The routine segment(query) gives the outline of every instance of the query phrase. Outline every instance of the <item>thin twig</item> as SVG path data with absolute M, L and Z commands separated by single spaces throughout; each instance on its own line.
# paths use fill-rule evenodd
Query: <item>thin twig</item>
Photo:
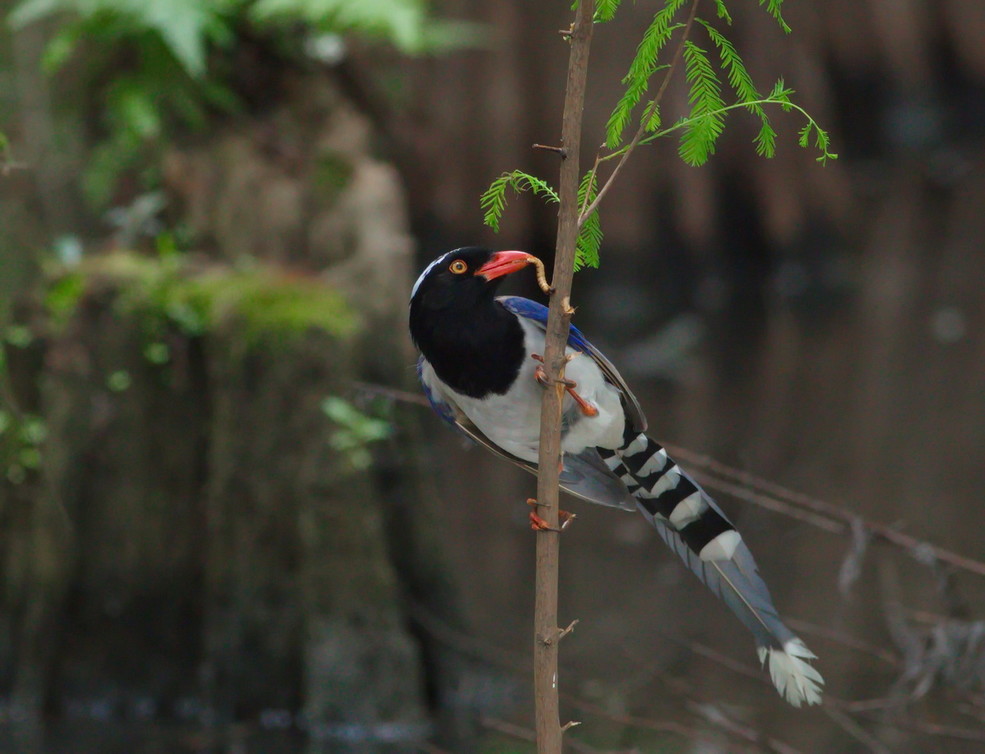
M 595 210 L 634 150 L 638 145 L 644 133 L 649 114 L 658 106 L 683 53 L 684 45 L 689 35 L 695 19 L 699 0 L 693 0 L 688 19 L 671 62 L 655 97 L 650 103 L 641 120 L 639 128 L 631 141 L 623 151 L 619 161 L 600 189 L 595 198 L 584 211 L 580 213 L 578 220 L 579 228 Z
M 579 228 L 582 226 L 586 217 L 586 209 L 591 198 L 590 189 L 585 192 L 584 200 L 579 208 L 579 217 L 578 222 Z M 600 162 L 601 153 L 597 152 L 590 174 L 590 176 L 586 186 L 591 187 L 595 180 Z
M 390 398 L 394 400 L 424 406 L 429 406 L 429 402 L 425 396 L 418 393 L 414 393 L 378 384 L 359 381 L 352 381 L 351 385 L 358 391 L 379 395 Z
M 665 443 L 667 451 L 696 470 L 702 484 L 714 490 L 724 492 L 772 511 L 805 522 L 829 532 L 839 534 L 847 532 L 853 522 L 858 522 L 876 538 L 911 552 L 916 550 L 944 563 L 977 575 L 985 576 L 985 563 L 905 534 L 891 526 L 871 521 L 846 508 L 790 489 L 753 474 L 733 468 L 706 455 L 675 445 Z M 353 382 L 357 389 L 389 396 L 395 399 L 422 405 L 428 405 L 425 397 L 371 383 Z
M 836 709 L 826 706 L 823 710 L 827 716 L 847 733 L 858 741 L 874 754 L 891 754 L 890 750 L 856 721 L 846 714 Z
M 840 531 L 847 531 L 853 522 L 858 521 L 875 537 L 896 545 L 912 553 L 917 552 L 966 571 L 985 576 L 985 562 L 975 560 L 903 533 L 891 526 L 867 520 L 844 508 L 808 495 L 790 490 L 778 484 L 749 473 L 732 468 L 709 457 L 675 446 L 668 446 L 668 451 L 691 465 L 767 494 L 772 500 L 756 494 L 747 492 L 742 496 L 751 502 L 778 510 L 778 501 L 786 502 L 806 509 L 828 519 L 836 519 L 835 523 L 841 527 Z M 822 525 L 818 519 L 812 523 L 833 532 L 832 522 Z
M 789 618 L 784 621 L 793 629 L 804 634 L 820 637 L 854 650 L 866 653 L 879 659 L 893 666 L 898 666 L 900 662 L 899 657 L 891 651 L 871 644 L 842 632 L 835 631 L 801 619 Z

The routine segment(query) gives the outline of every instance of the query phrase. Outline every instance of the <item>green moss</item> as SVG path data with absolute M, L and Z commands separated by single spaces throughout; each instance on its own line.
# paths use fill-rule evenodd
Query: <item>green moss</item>
M 293 338 L 312 330 L 322 331 L 335 337 L 346 337 L 356 331 L 357 319 L 339 293 L 316 278 L 290 274 L 271 268 L 258 266 L 247 269 L 211 273 L 189 281 L 183 291 L 187 296 L 186 302 L 195 311 L 203 312 L 208 323 L 213 326 L 225 323 L 242 325 L 248 341 Z
M 315 165 L 315 185 L 327 199 L 335 199 L 351 181 L 353 170 L 352 161 L 345 156 L 332 151 L 327 151 L 318 156 Z
M 44 304 L 52 324 L 59 328 L 65 325 L 75 310 L 85 290 L 85 282 L 83 276 L 77 272 L 70 272 L 59 276 L 52 280 L 45 291 Z
M 126 252 L 115 252 L 88 259 L 72 272 L 53 276 L 46 295 L 47 308 L 56 326 L 67 321 L 87 291 L 111 290 L 116 310 L 122 315 L 139 317 L 143 328 L 150 341 L 155 342 L 173 327 L 190 336 L 200 336 L 220 328 L 238 335 L 250 346 L 260 343 L 284 343 L 314 330 L 343 339 L 356 331 L 358 320 L 339 293 L 316 277 L 292 273 L 276 266 L 260 264 L 238 267 L 199 264 L 182 255 L 154 257 Z

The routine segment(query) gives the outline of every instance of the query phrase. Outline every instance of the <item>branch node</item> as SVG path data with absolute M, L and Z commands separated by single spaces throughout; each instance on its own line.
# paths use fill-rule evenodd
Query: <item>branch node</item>
M 561 727 L 561 732 L 562 734 L 569 729 L 582 724 L 580 721 L 569 721 Z
M 557 639 L 559 641 L 573 631 L 575 626 L 579 623 L 579 619 L 575 619 L 564 629 L 559 632 Z
M 562 159 L 567 159 L 567 152 L 565 148 L 560 146 L 542 145 L 544 144 L 534 143 L 531 148 L 558 153 Z

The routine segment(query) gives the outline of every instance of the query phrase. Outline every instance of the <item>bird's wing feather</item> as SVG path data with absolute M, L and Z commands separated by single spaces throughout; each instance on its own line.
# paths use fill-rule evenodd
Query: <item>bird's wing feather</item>
M 619 389 L 624 398 L 626 412 L 636 433 L 645 432 L 647 427 L 646 419 L 638 400 L 613 364 L 583 335 L 577 327 L 571 324 L 568 336 L 568 346 L 591 357 L 598 365 L 610 383 Z M 534 323 L 545 331 L 549 309 L 542 304 L 519 296 L 504 296 L 495 299 L 505 308 L 512 313 Z
M 452 426 L 460 426 L 456 419 L 455 412 L 449 403 L 440 392 L 432 388 L 424 376 L 424 368 L 426 361 L 424 357 L 420 356 L 417 362 L 416 368 L 418 379 L 422 387 L 426 397 L 432 409 L 439 417 Z
M 577 455 L 566 454 L 560 480 L 560 487 L 568 493 L 589 502 L 631 511 L 636 511 L 636 502 L 623 483 L 606 466 L 594 448 L 589 448 Z M 425 360 L 421 356 L 416 369 L 428 401 L 437 415 L 477 443 L 502 458 L 533 474 L 537 474 L 537 464 L 526 461 L 508 452 L 488 438 L 457 405 L 453 397 L 442 390 L 440 384 L 426 379 L 424 371 Z

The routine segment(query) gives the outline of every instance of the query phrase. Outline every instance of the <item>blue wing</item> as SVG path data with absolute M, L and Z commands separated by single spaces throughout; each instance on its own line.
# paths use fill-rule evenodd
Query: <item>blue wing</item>
M 576 326 L 570 325 L 568 337 L 568 346 L 591 357 L 599 366 L 609 381 L 623 393 L 625 410 L 637 433 L 646 432 L 647 423 L 641 407 L 637 399 L 612 363 L 594 346 L 587 339 Z M 511 313 L 535 323 L 542 329 L 546 330 L 549 307 L 534 301 L 519 296 L 505 296 L 496 298 L 500 304 Z
M 529 299 L 517 296 L 507 296 L 496 298 L 506 309 L 516 315 L 538 323 L 542 329 L 546 329 L 549 309 L 544 305 Z M 583 353 L 598 352 L 576 326 L 571 325 L 569 330 L 568 341 L 569 346 Z

